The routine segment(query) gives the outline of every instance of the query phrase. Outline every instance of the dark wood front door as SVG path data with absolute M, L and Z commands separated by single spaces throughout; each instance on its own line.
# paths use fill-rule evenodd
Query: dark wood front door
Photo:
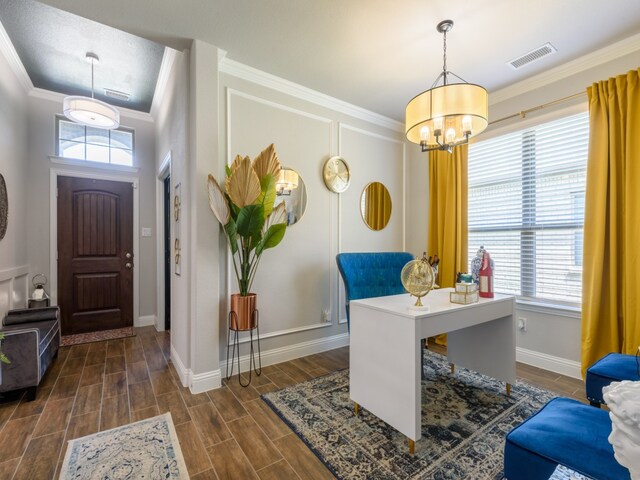
M 62 324 L 62 334 L 67 335 L 133 326 L 133 187 L 132 183 L 58 176 L 58 302 L 61 310 Z

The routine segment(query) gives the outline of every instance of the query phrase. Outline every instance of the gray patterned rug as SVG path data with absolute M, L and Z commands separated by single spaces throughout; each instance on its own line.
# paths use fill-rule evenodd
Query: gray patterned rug
M 513 386 L 510 397 L 506 397 L 504 383 L 459 367 L 453 376 L 445 357 L 431 352 L 425 352 L 425 378 L 422 382 L 422 439 L 416 443 L 415 456 L 409 455 L 405 437 L 364 409 L 357 418 L 353 413 L 353 404 L 349 398 L 349 371 L 345 370 L 263 395 L 264 399 L 279 416 L 286 422 L 332 472 L 338 479 L 442 479 L 502 479 L 504 439 L 507 433 L 530 416 L 555 395 L 550 392 L 519 382 Z
M 60 480 L 83 480 L 94 479 L 125 480 L 151 479 L 188 480 L 189 477 L 170 413 L 162 415 L 76 439 L 70 441 L 61 471 Z

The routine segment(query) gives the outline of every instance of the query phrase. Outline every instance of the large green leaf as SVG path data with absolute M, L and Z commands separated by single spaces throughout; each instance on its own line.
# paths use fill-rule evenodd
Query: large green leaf
M 276 192 L 275 179 L 272 174 L 268 174 L 262 178 L 260 182 L 261 188 L 261 193 L 258 197 L 254 203 L 263 205 L 264 209 L 265 218 L 269 216 L 273 209 L 276 198 Z
M 253 237 L 259 234 L 265 220 L 264 209 L 262 205 L 246 205 L 239 210 L 237 221 L 237 233 L 245 238 Z
M 286 229 L 286 223 L 278 223 L 270 226 L 264 235 L 261 242 L 256 248 L 256 254 L 260 256 L 264 250 L 277 246 L 282 240 L 284 236 Z
M 233 203 L 228 195 L 228 194 L 225 193 L 225 197 L 230 208 L 230 214 L 232 219 L 237 222 L 238 215 L 240 209 L 234 204 Z
M 231 217 L 229 221 L 224 227 L 224 229 L 229 241 L 230 249 L 231 247 L 232 254 L 234 254 L 238 251 L 237 236 L 237 229 L 235 221 Z

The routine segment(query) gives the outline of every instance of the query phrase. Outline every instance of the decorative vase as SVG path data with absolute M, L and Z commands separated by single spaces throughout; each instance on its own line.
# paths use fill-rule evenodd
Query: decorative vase
M 229 313 L 230 323 L 230 329 L 237 331 L 247 331 L 256 328 L 257 324 L 257 296 L 254 292 L 244 296 L 238 293 L 237 293 L 231 295 L 230 314 Z

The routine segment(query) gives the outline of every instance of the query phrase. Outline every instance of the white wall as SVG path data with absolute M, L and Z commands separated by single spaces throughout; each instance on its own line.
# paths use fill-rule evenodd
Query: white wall
M 187 371 L 189 366 L 190 350 L 190 291 L 189 270 L 190 252 L 188 246 L 190 242 L 190 217 L 189 198 L 185 193 L 189 191 L 188 158 L 189 88 L 189 50 L 181 53 L 177 53 L 167 83 L 165 96 L 157 115 L 155 127 L 156 154 L 156 189 L 160 194 L 156 196 L 159 209 L 162 204 L 163 184 L 157 177 L 162 162 L 169 153 L 171 157 L 171 198 L 173 199 L 175 185 L 180 184 L 184 204 L 181 210 L 180 231 L 176 231 L 176 222 L 171 222 L 172 254 L 173 252 L 173 241 L 177 236 L 185 247 L 181 252 L 181 275 L 175 275 L 175 263 L 172 262 L 171 283 L 171 333 L 172 357 L 184 384 L 188 384 Z M 163 315 L 159 315 L 159 322 L 164 323 Z M 159 314 L 164 307 L 159 306 Z
M 35 193 L 27 188 L 27 132 L 26 95 L 20 83 L 13 73 L 4 55 L 0 54 L 0 173 L 4 176 L 8 197 L 8 223 L 5 237 L 0 242 L 0 319 L 8 309 L 26 306 L 25 300 L 28 265 L 28 252 L 25 240 L 30 213 L 27 204 L 28 197 Z
M 239 154 L 253 158 L 270 143 L 274 143 L 282 165 L 296 170 L 301 175 L 307 190 L 307 210 L 299 222 L 289 227 L 281 244 L 264 253 L 253 287 L 258 296 L 263 358 L 263 365 L 337 346 L 347 344 L 344 296 L 335 260 L 336 254 L 343 251 L 404 251 L 405 191 L 405 147 L 402 132 L 363 118 L 344 109 L 327 99 L 307 100 L 313 95 L 298 86 L 258 73 L 255 80 L 252 72 L 229 73 L 223 66 L 220 80 L 221 114 L 221 138 L 225 139 L 224 154 L 229 164 Z M 378 233 L 366 227 L 360 213 L 360 196 L 365 186 L 374 180 L 386 184 L 392 199 L 392 213 L 389 225 Z M 352 175 L 350 188 L 340 195 L 330 192 L 325 186 L 321 175 L 324 162 L 333 155 L 342 155 L 349 165 Z M 219 350 L 222 366 L 226 350 L 226 318 L 221 317 Z M 235 276 L 226 264 L 225 298 L 237 290 Z M 329 321 L 323 321 L 323 310 L 329 310 Z M 246 353 L 248 346 L 244 344 L 242 354 Z
M 155 152 L 153 122 L 123 117 L 121 121 L 122 125 L 135 129 L 135 167 L 139 167 L 139 173 L 125 173 L 101 169 L 53 164 L 49 157 L 55 154 L 55 115 L 61 113 L 62 101 L 43 98 L 29 97 L 28 104 L 28 180 L 23 183 L 27 198 L 28 212 L 26 239 L 22 238 L 22 243 L 27 245 L 32 273 L 43 273 L 52 281 L 50 269 L 50 209 L 50 169 L 66 171 L 98 172 L 115 176 L 137 177 L 139 182 L 139 199 L 140 235 L 143 227 L 151 228 L 152 237 L 139 237 L 139 255 L 134 260 L 139 276 L 139 317 L 156 316 L 156 246 L 155 237 L 157 233 L 155 223 Z

